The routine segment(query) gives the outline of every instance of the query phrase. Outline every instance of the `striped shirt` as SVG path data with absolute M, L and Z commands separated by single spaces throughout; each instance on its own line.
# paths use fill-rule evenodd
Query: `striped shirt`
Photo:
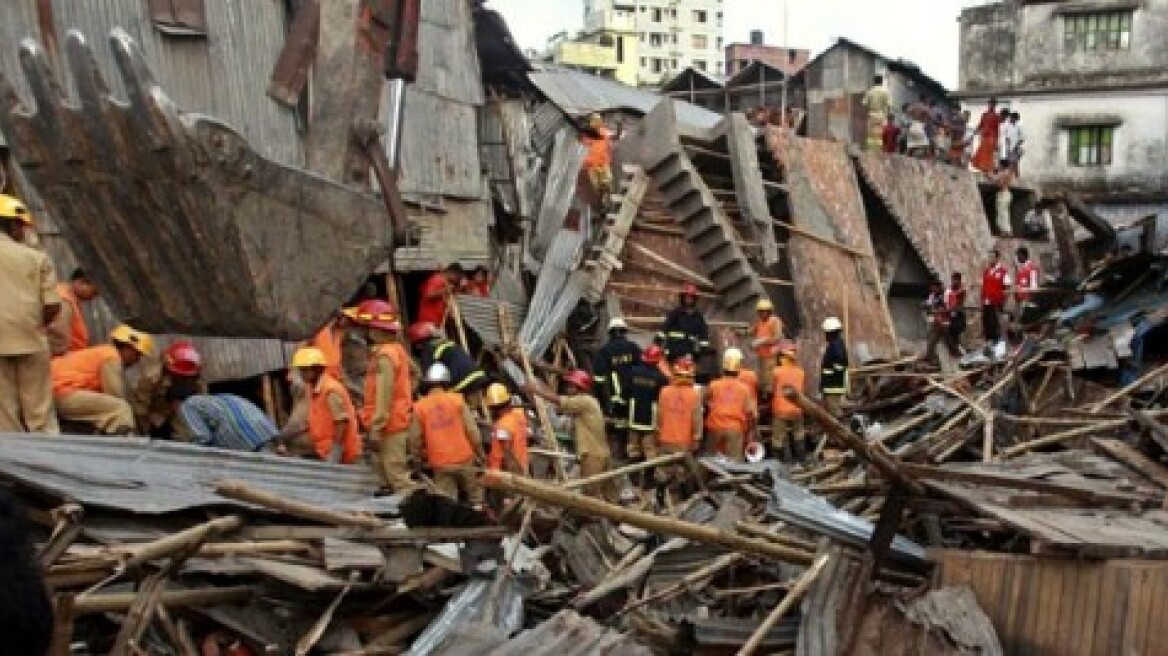
M 199 394 L 187 398 L 179 407 L 178 416 L 191 440 L 202 445 L 234 450 L 257 451 L 277 434 L 278 430 L 273 421 L 253 403 L 236 395 L 228 394 Z

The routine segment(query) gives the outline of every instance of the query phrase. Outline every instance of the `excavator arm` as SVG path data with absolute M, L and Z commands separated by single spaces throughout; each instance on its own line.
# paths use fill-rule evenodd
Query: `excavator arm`
M 6 136 L 16 160 L 60 227 L 61 232 L 116 313 L 139 329 L 157 332 L 296 340 L 308 337 L 333 314 L 392 252 L 394 222 L 385 204 L 360 185 L 346 186 L 317 174 L 267 160 L 227 124 L 177 108 L 156 81 L 135 42 L 120 28 L 109 37 L 127 98 L 113 98 L 84 37 L 74 30 L 67 35 L 65 60 L 77 97 L 66 97 L 40 46 L 30 39 L 22 42 L 19 60 L 33 97 L 27 104 L 0 72 L 0 129 Z

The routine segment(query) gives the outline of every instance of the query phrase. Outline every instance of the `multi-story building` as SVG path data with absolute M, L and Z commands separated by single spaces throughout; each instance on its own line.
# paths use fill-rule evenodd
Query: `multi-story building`
M 564 33 L 558 34 L 550 39 L 547 58 L 559 65 L 614 79 L 635 87 L 639 81 L 639 42 L 634 11 L 608 9 L 586 12 L 584 29 L 573 38 Z
M 1104 216 L 1117 221 L 1168 212 L 1168 37 L 1168 0 L 1113 0 L 1065 1 L 1013 0 L 983 3 L 963 10 L 961 17 L 959 96 L 977 119 L 991 97 L 1020 114 L 1025 142 L 1021 170 L 1023 179 L 1038 186 L 1044 195 L 1074 194 Z
M 779 70 L 789 77 L 797 73 L 810 61 L 810 51 L 806 50 L 766 44 L 763 30 L 751 30 L 749 43 L 733 43 L 726 46 L 724 70 L 727 76 L 733 76 L 747 68 L 752 62 L 757 61 Z
M 657 85 L 688 67 L 718 75 L 724 74 L 723 44 L 723 0 L 585 0 L 585 25 L 595 24 L 607 16 L 632 19 L 637 39 L 637 82 L 642 85 Z

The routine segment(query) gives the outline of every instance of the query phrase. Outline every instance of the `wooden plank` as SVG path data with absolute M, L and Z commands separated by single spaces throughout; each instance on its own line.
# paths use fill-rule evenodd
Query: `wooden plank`
M 273 70 L 267 91 L 268 96 L 285 105 L 292 107 L 296 106 L 308 80 L 308 74 L 316 55 L 320 25 L 320 0 L 305 0 L 300 6 L 292 23 L 288 30 L 284 45 L 280 52 Z
M 1123 441 L 1114 439 L 1092 438 L 1090 441 L 1097 451 L 1109 456 L 1139 473 L 1150 480 L 1163 487 L 1168 488 L 1168 467 L 1149 459 L 1143 454 Z
M 1099 610 L 1099 601 L 1101 582 L 1099 574 L 1103 568 L 1097 564 L 1091 564 L 1088 570 L 1079 575 L 1086 581 L 1080 598 L 1077 602 L 1074 618 L 1078 639 L 1074 649 L 1085 656 L 1089 655 L 1093 646 L 1095 627 Z
M 1075 645 L 1073 637 L 1075 633 L 1074 614 L 1080 598 L 1080 588 L 1086 577 L 1079 575 L 1075 568 L 1064 562 L 1052 561 L 1048 565 L 1056 569 L 1061 579 L 1063 603 L 1055 628 L 1055 641 L 1051 644 L 1056 653 L 1064 654 L 1071 653 Z
M 311 592 L 317 592 L 327 590 L 340 590 L 345 587 L 346 581 L 336 578 L 317 568 L 299 564 L 249 557 L 245 557 L 240 560 L 260 573 L 278 580 Z
M 323 542 L 323 560 L 325 568 L 328 572 L 335 572 L 345 570 L 377 570 L 385 565 L 385 558 L 381 550 L 373 545 L 327 537 Z
M 1132 569 L 1131 591 L 1126 614 L 1123 635 L 1123 642 L 1119 653 L 1130 654 L 1140 653 L 1140 645 L 1146 644 L 1148 639 L 1149 621 L 1148 612 L 1152 602 L 1151 595 L 1152 574 L 1148 566 L 1137 566 Z
M 1109 647 L 1111 619 L 1115 609 L 1119 568 L 1115 563 L 1105 563 L 1101 575 L 1100 593 L 1094 631 L 1091 653 L 1096 654 L 1115 654 Z
M 949 467 L 936 467 L 912 464 L 902 464 L 901 468 L 910 475 L 920 479 L 960 482 L 1032 491 L 1053 494 L 1087 502 L 1096 506 L 1108 503 L 1117 503 L 1125 506 L 1145 500 L 1142 496 L 1090 487 L 1081 487 L 1073 485 L 1025 478 L 1002 471 L 981 471 L 969 469 Z M 1085 478 L 1083 483 L 1090 483 Z

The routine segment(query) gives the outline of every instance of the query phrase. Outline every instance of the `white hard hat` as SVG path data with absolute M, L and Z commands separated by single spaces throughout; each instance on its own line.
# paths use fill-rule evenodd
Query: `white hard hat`
M 424 382 L 431 383 L 451 383 L 451 374 L 448 368 L 440 362 L 436 362 L 429 367 L 425 373 Z
M 742 351 L 735 347 L 728 347 L 723 353 L 723 369 L 729 372 L 737 372 L 739 369 L 744 358 Z
M 823 321 L 822 328 L 824 332 L 832 332 L 842 330 L 843 326 L 841 320 L 833 316 L 827 318 Z
M 510 441 L 512 437 L 510 431 L 503 429 L 496 429 L 493 434 L 494 439 L 501 441 Z
M 609 320 L 608 327 L 608 331 L 617 330 L 627 330 L 628 326 L 626 322 L 623 318 L 619 317 L 615 317 Z
M 746 447 L 744 456 L 746 460 L 751 463 L 757 463 L 762 461 L 765 456 L 765 449 L 760 442 L 751 442 Z

